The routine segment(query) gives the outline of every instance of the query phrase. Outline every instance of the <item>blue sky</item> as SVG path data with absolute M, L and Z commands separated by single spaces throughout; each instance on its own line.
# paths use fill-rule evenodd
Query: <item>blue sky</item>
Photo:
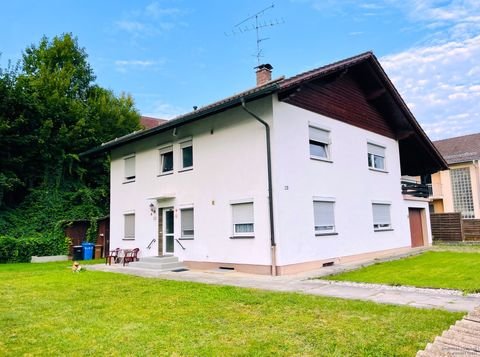
M 99 84 L 117 93 L 126 92 L 132 95 L 140 112 L 145 115 L 169 118 L 251 87 L 255 85 L 256 44 L 254 31 L 231 35 L 237 23 L 271 5 L 272 1 L 254 0 L 149 0 L 145 1 L 107 0 L 98 1 L 88 0 L 17 0 L 2 3 L 0 15 L 0 65 L 5 66 L 8 60 L 17 61 L 27 46 L 38 42 L 43 35 L 50 37 L 71 31 L 86 50 Z M 369 50 L 373 51 L 420 123 L 433 140 L 480 131 L 480 0 L 451 1 L 441 0 L 277 0 L 274 7 L 260 17 L 261 21 L 279 21 L 279 25 L 262 29 L 260 37 L 269 39 L 262 42 L 263 54 L 262 62 L 273 64 L 273 77 L 292 75 Z

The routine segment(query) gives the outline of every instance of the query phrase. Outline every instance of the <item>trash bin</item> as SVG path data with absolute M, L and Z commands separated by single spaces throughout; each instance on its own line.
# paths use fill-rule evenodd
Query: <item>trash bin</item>
M 75 261 L 82 260 L 83 258 L 83 247 L 80 245 L 76 246 L 73 246 L 73 260 Z
M 104 245 L 95 245 L 94 248 L 94 259 L 100 259 L 102 258 L 103 246 Z
M 92 243 L 84 242 L 83 244 L 82 242 L 83 252 L 83 260 L 92 260 L 93 258 L 94 244 Z

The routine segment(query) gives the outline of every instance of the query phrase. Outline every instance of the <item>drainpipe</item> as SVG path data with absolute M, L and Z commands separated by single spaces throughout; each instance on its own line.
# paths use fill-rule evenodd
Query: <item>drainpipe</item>
M 268 123 L 263 120 L 258 116 L 247 108 L 245 103 L 245 99 L 241 97 L 241 102 L 243 110 L 265 126 L 266 143 L 267 155 L 267 166 L 268 182 L 269 204 L 270 235 L 271 247 L 271 276 L 277 276 L 276 257 L 276 245 L 274 231 L 273 201 L 272 180 L 271 154 L 270 135 L 270 127 Z

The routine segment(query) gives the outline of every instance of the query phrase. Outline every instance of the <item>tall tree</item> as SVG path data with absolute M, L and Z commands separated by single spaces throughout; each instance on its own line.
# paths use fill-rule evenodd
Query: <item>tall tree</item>
M 78 41 L 72 34 L 68 33 L 49 40 L 46 36 L 42 38 L 39 44 L 27 47 L 20 62 L 16 66 L 12 66 L 0 71 L 0 207 L 16 207 L 23 201 L 28 192 L 43 187 L 48 191 L 57 190 L 80 192 L 86 187 L 108 193 L 108 176 L 106 157 L 82 162 L 77 159 L 79 153 L 99 144 L 139 129 L 139 115 L 130 96 L 124 95 L 119 96 L 95 84 L 95 76 L 89 63 L 85 49 L 79 46 Z M 83 175 L 87 172 L 92 172 L 96 175 Z

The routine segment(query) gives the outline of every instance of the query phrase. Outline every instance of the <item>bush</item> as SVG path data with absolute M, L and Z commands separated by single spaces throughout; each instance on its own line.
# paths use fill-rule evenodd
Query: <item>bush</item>
M 30 262 L 32 256 L 44 256 L 63 255 L 67 254 L 70 241 L 68 238 L 53 235 L 49 236 L 36 235 L 29 237 L 16 238 L 9 236 L 0 236 L 0 263 Z

